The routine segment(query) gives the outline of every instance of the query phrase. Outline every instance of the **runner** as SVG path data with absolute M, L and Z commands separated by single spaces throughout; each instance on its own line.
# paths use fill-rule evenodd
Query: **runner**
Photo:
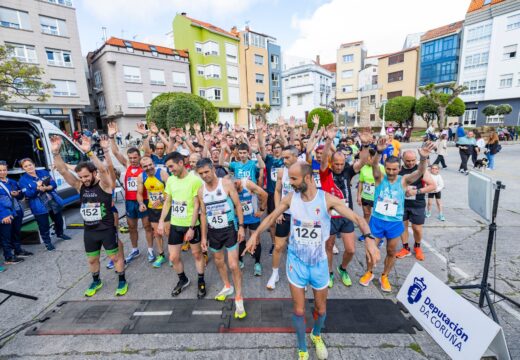
M 246 178 L 255 182 L 257 181 L 259 174 L 266 167 L 263 161 L 260 156 L 255 160 L 250 160 L 250 150 L 249 146 L 245 143 L 238 144 L 238 157 L 239 161 L 232 161 L 226 164 L 224 155 L 227 151 L 228 155 L 231 151 L 227 145 L 222 146 L 221 153 L 219 161 L 219 165 L 223 166 L 228 167 L 231 172 L 235 174 L 234 175 L 237 179 Z
M 286 209 L 286 211 L 279 215 L 276 220 L 275 237 L 275 245 L 272 257 L 272 274 L 267 283 L 266 287 L 270 290 L 274 290 L 279 279 L 279 267 L 282 251 L 284 250 L 290 230 L 291 218 L 291 214 L 289 209 Z M 280 204 L 281 200 L 293 192 L 293 187 L 291 186 L 288 171 L 289 167 L 296 163 L 298 159 L 298 150 L 293 146 L 286 146 L 283 150 L 282 155 L 284 163 L 284 167 L 278 170 L 274 199 L 275 201 L 275 209 L 277 209 Z
M 164 130 L 159 131 L 155 123 L 151 122 L 149 127 L 149 131 L 145 129 L 144 123 L 138 124 L 139 133 L 142 135 L 143 141 L 143 148 L 145 155 L 150 156 L 156 168 L 166 168 L 164 163 L 165 159 L 165 154 L 166 148 L 168 141 Z M 149 132 L 155 137 L 161 140 L 156 141 L 153 149 L 150 145 L 150 139 Z
M 369 152 L 368 163 L 363 166 L 360 171 L 359 178 L 357 196 L 357 200 L 358 206 L 362 207 L 364 219 L 368 222 L 371 216 L 374 202 L 375 184 L 372 167 L 372 160 L 376 153 L 375 149 L 369 148 Z M 385 175 L 384 166 L 380 164 L 379 165 L 380 170 L 384 176 Z
M 62 145 L 62 138 L 54 135 L 51 139 L 51 148 L 54 158 L 54 162 L 58 171 L 63 177 L 66 182 L 80 193 L 81 208 L 80 212 L 84 220 L 84 245 L 88 260 L 89 269 L 94 280 L 85 292 L 85 296 L 92 297 L 104 285 L 100 279 L 100 263 L 99 259 L 101 247 L 103 247 L 108 256 L 114 261 L 119 280 L 115 295 L 122 296 L 128 292 L 128 284 L 125 277 L 124 260 L 118 253 L 117 231 L 114 225 L 114 215 L 110 209 L 112 205 L 112 181 L 109 173 L 91 149 L 91 140 L 84 135 L 81 139 L 80 149 L 90 158 L 91 162 L 80 162 L 75 169 L 78 178 L 71 174 L 60 155 L 60 149 Z
M 309 359 L 305 335 L 306 328 L 304 315 L 305 311 L 305 293 L 304 289 L 308 284 L 313 288 L 315 313 L 314 314 L 315 322 L 309 337 L 315 346 L 318 359 L 326 359 L 328 355 L 326 347 L 321 336 L 321 330 L 324 324 L 326 316 L 326 304 L 329 277 L 325 244 L 329 237 L 331 222 L 329 212 L 334 209 L 342 216 L 357 223 L 363 233 L 367 238 L 365 244 L 367 255 L 372 263 L 376 263 L 380 258 L 379 252 L 369 232 L 369 228 L 363 218 L 356 215 L 347 207 L 343 201 L 321 190 L 317 189 L 312 174 L 312 168 L 308 163 L 298 162 L 290 166 L 289 173 L 290 184 L 294 191 L 281 199 L 275 210 L 263 220 L 259 227 L 251 236 L 247 244 L 245 252 L 253 253 L 260 240 L 259 236 L 264 231 L 285 212 L 289 210 L 292 215 L 286 270 L 294 306 L 293 321 L 298 341 L 299 359 Z
M 233 183 L 228 179 L 217 178 L 212 161 L 208 158 L 203 158 L 197 163 L 196 168 L 199 175 L 205 183 L 198 191 L 198 199 L 201 206 L 201 228 L 202 250 L 212 250 L 217 269 L 224 284 L 223 289 L 216 295 L 215 300 L 224 301 L 236 291 L 235 299 L 235 318 L 245 318 L 247 314 L 244 308 L 242 293 L 242 276 L 238 261 L 238 244 L 244 240 L 244 228 L 242 208 L 239 198 Z M 230 285 L 227 268 L 228 265 L 232 275 L 234 287 Z M 224 247 L 227 253 L 227 267 L 225 260 Z
M 173 152 L 167 155 L 165 163 L 170 172 L 173 175 L 168 178 L 164 192 L 166 196 L 163 206 L 161 215 L 157 229 L 157 233 L 161 235 L 165 234 L 165 220 L 171 208 L 171 225 L 168 240 L 168 252 L 174 269 L 178 275 L 179 279 L 171 294 L 174 297 L 179 295 L 191 282 L 184 272 L 184 266 L 181 257 L 181 244 L 189 241 L 192 254 L 194 258 L 196 267 L 198 274 L 198 292 L 197 297 L 200 299 L 206 297 L 206 287 L 204 279 L 204 270 L 205 266 L 201 248 L 200 230 L 198 217 L 199 209 L 198 191 L 202 184 L 201 179 L 187 171 L 184 161 L 184 156 L 177 152 Z
M 424 254 L 420 246 L 423 230 L 423 225 L 425 221 L 426 203 L 425 194 L 436 190 L 436 185 L 429 171 L 427 169 L 423 175 L 408 187 L 406 192 L 403 221 L 404 221 L 404 231 L 401 237 L 402 241 L 403 247 L 395 256 L 400 259 L 411 255 L 411 251 L 408 244 L 409 233 L 408 232 L 408 225 L 411 223 L 414 239 L 414 249 L 416 260 L 424 261 Z M 403 154 L 403 165 L 400 170 L 399 175 L 405 175 L 410 174 L 418 169 L 416 152 L 413 150 L 406 150 Z
M 244 226 L 246 231 L 249 230 L 251 234 L 259 225 L 262 217 L 266 210 L 268 194 L 263 189 L 248 179 L 242 178 L 244 179 L 235 179 L 234 183 L 242 206 L 242 210 L 244 218 Z M 260 261 L 261 255 L 261 244 L 259 244 L 255 250 L 253 257 L 255 258 L 255 262 L 253 276 L 262 276 L 262 266 Z M 245 248 L 245 240 L 239 244 L 239 265 L 240 269 L 243 269 L 244 265 L 242 254 Z
M 385 292 L 391 292 L 392 288 L 388 279 L 388 275 L 394 265 L 395 261 L 397 242 L 404 230 L 403 221 L 405 196 L 406 188 L 423 176 L 426 171 L 428 164 L 429 154 L 434 150 L 434 144 L 427 142 L 423 148 L 419 149 L 420 159 L 419 167 L 413 172 L 404 176 L 399 175 L 400 166 L 400 162 L 397 157 L 391 156 L 385 161 L 385 169 L 386 175 L 382 174 L 378 165 L 380 161 L 381 156 L 387 147 L 386 138 L 380 138 L 377 143 L 376 154 L 373 158 L 372 165 L 375 182 L 376 186 L 374 198 L 374 210 L 371 217 L 369 226 L 377 241 L 387 238 L 387 253 L 384 264 L 384 269 L 380 279 L 381 289 Z M 361 285 L 368 286 L 374 277 L 373 272 L 374 265 L 369 257 L 367 260 L 367 272 L 363 275 L 359 281 Z
M 137 184 L 138 188 L 137 195 L 137 201 L 139 204 L 139 211 L 142 212 L 148 211 L 150 221 L 153 231 L 153 236 L 155 240 L 158 253 L 157 257 L 155 256 L 153 246 L 148 248 L 148 255 L 149 262 L 153 262 L 153 268 L 160 268 L 165 261 L 163 242 L 163 237 L 157 233 L 157 229 L 162 210 L 164 199 L 164 188 L 168 178 L 167 172 L 161 168 L 156 169 L 151 157 L 147 156 L 143 156 L 140 161 L 143 172 L 137 178 Z M 170 228 L 168 222 L 165 225 L 165 235 L 168 236 Z M 144 193 L 146 192 L 150 198 L 148 202 L 144 202 Z M 168 215 L 166 221 L 170 220 Z M 151 259 L 156 259 L 151 261 Z
M 140 153 L 137 148 L 131 147 L 127 149 L 127 157 L 120 153 L 114 137 L 117 132 L 117 125 L 114 121 L 108 124 L 108 134 L 111 141 L 111 145 L 112 153 L 116 158 L 126 169 L 124 180 L 125 192 L 125 202 L 126 214 L 132 248 L 131 253 L 126 257 L 126 262 L 129 263 L 140 255 L 138 247 L 138 220 L 140 218 L 145 232 L 148 248 L 153 248 L 153 233 L 152 228 L 148 219 L 148 215 L 147 211 L 143 212 L 139 211 L 139 205 L 137 201 L 137 178 L 143 171 L 139 164 L 140 160 Z M 147 194 L 143 193 L 143 199 L 147 202 Z M 147 261 L 155 261 L 149 255 Z

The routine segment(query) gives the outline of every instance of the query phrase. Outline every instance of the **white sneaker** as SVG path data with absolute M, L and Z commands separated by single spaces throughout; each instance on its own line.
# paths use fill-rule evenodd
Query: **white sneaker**
M 276 284 L 279 280 L 279 275 L 273 272 L 271 276 L 268 281 L 267 286 L 266 284 L 267 289 L 272 290 L 273 290 L 276 288 Z
M 245 310 L 243 300 L 236 300 L 235 303 L 235 311 L 234 315 L 235 319 L 241 319 L 245 318 L 247 314 Z
M 333 250 L 333 254 L 339 254 L 339 250 L 335 244 L 334 243 Z
M 220 301 L 225 301 L 227 297 L 233 294 L 234 292 L 234 287 L 232 286 L 228 287 L 230 288 L 223 287 L 223 289 L 215 296 L 215 300 Z

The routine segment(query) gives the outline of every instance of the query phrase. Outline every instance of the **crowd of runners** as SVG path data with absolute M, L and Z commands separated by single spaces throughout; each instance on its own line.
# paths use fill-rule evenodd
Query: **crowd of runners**
M 140 256 L 138 226 L 141 221 L 146 240 L 146 259 L 155 269 L 169 264 L 176 275 L 171 294 L 174 298 L 186 290 L 197 277 L 197 299 L 206 298 L 205 272 L 218 270 L 223 289 L 214 297 L 218 302 L 233 297 L 235 319 L 247 317 L 243 299 L 242 273 L 251 271 L 257 277 L 267 272 L 266 287 L 272 291 L 281 284 L 279 272 L 284 252 L 287 278 L 294 304 L 293 320 L 298 342 L 298 359 L 308 359 L 305 331 L 305 291 L 311 287 L 315 301 L 314 325 L 310 337 L 319 359 L 327 358 L 327 350 L 320 333 L 325 320 L 327 293 L 337 278 L 348 288 L 355 282 L 368 287 L 376 275 L 373 270 L 380 259 L 380 247 L 387 247 L 382 272 L 377 275 L 382 292 L 392 292 L 388 276 L 397 259 L 413 255 L 419 260 L 424 260 L 421 243 L 423 225 L 435 199 L 439 212 L 439 220 L 444 220 L 441 201 L 442 180 L 437 163 L 430 167 L 429 155 L 437 150 L 435 145 L 427 140 L 419 149 L 402 151 L 400 144 L 391 131 L 385 136 L 377 136 L 368 129 L 344 131 L 331 126 L 320 128 L 318 116 L 312 118 L 313 130 L 295 125 L 294 120 L 279 119 L 276 125 L 257 119 L 253 130 L 231 129 L 225 126 L 211 125 L 204 129 L 198 124 L 180 129 L 161 130 L 153 123 L 139 123 L 136 131 L 142 136 L 142 147 L 120 149 L 117 140 L 118 129 L 115 123 L 108 124 L 107 134 L 100 136 L 99 144 L 104 154 L 102 161 L 93 150 L 91 137 L 82 136 L 77 143 L 89 159 L 74 166 L 65 163 L 60 155 L 61 137 L 51 138 L 51 148 L 56 168 L 66 181 L 80 193 L 80 212 L 84 222 L 84 245 L 92 281 L 84 295 L 92 298 L 102 287 L 100 256 L 102 247 L 109 258 L 106 268 L 116 270 L 118 278 L 117 296 L 124 296 L 130 290 L 124 269 Z M 130 241 L 123 243 L 119 235 L 119 215 L 114 203 L 114 193 L 120 181 L 124 189 L 126 217 Z M 356 240 L 365 243 L 366 272 L 358 280 L 351 277 L 349 264 L 354 256 Z M 0 162 L 0 193 L 4 188 L 13 204 L 21 191 L 6 179 L 7 168 Z M 197 274 L 186 274 L 181 254 L 189 251 L 194 258 Z M 335 268 L 333 262 L 337 239 L 342 242 L 344 250 Z M 243 257 L 251 253 L 255 261 L 253 269 L 245 268 Z M 262 269 L 261 257 L 268 254 L 272 260 L 270 269 Z M 359 214 L 353 211 L 354 201 L 363 209 Z M 409 226 L 414 239 L 411 245 L 408 230 Z M 17 216 L 5 213 L 2 219 Z M 28 255 L 19 247 L 18 254 Z M 117 168 L 124 168 L 120 177 Z

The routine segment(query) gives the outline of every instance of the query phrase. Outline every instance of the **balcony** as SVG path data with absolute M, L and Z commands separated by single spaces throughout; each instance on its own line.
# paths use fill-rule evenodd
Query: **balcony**
M 314 90 L 314 85 L 312 84 L 307 84 L 303 85 L 299 85 L 295 86 L 289 88 L 288 91 L 290 95 L 295 95 L 307 93 L 312 93 Z

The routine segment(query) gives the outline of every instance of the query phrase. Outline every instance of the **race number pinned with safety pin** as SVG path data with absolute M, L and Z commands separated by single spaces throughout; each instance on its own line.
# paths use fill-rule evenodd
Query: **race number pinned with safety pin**
M 100 203 L 82 203 L 81 206 L 80 212 L 82 217 L 84 221 L 90 223 L 97 222 L 102 220 L 101 207 Z
M 184 201 L 178 201 L 172 200 L 171 215 L 171 217 L 176 218 L 187 218 L 187 203 Z
M 316 247 L 321 244 L 322 234 L 321 224 L 319 222 L 307 221 L 301 221 L 293 218 L 293 236 L 296 244 L 305 246 Z
M 127 186 L 126 190 L 129 191 L 137 191 L 137 177 L 128 177 L 127 180 Z
M 245 216 L 252 215 L 253 213 L 253 205 L 251 200 L 247 200 L 242 202 L 241 203 L 243 214 Z
M 384 216 L 394 217 L 397 215 L 398 205 L 397 201 L 390 198 L 383 198 L 382 200 L 378 199 L 376 205 L 375 211 L 380 214 Z

